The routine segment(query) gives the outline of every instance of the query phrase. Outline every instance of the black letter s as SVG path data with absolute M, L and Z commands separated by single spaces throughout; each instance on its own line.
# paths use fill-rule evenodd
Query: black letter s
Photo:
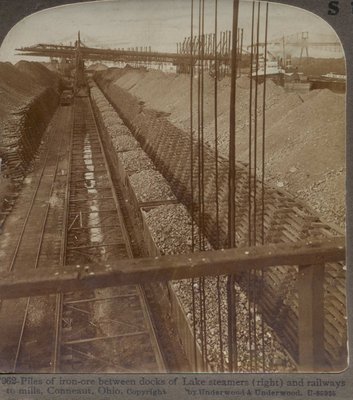
M 337 15 L 339 12 L 339 1 L 337 0 L 331 0 L 328 5 L 329 9 L 328 11 L 328 15 Z

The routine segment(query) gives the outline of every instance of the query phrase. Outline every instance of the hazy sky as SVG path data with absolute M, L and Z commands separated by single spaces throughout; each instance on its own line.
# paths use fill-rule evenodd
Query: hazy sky
M 0 49 L 0 60 L 19 61 L 14 55 L 17 47 L 33 45 L 39 43 L 59 43 L 68 44 L 74 41 L 77 36 L 77 31 L 81 30 L 81 38 L 87 46 L 96 47 L 111 47 L 109 48 L 140 46 L 152 46 L 152 50 L 176 52 L 176 43 L 190 35 L 190 14 L 191 0 L 103 0 L 94 2 L 90 2 L 58 7 L 36 13 L 22 20 L 9 32 Z M 296 8 L 282 5 L 270 4 L 269 21 L 269 38 L 271 39 L 308 30 L 311 38 L 317 40 L 319 33 L 323 35 L 321 39 L 328 42 L 336 37 L 332 30 L 327 23 L 310 13 Z M 244 43 L 250 42 L 251 14 L 252 3 L 244 1 L 240 4 L 239 26 L 244 29 Z M 218 0 L 219 8 L 219 19 L 218 24 L 219 30 L 231 30 L 232 0 Z M 214 31 L 214 6 L 215 0 L 205 0 L 205 32 L 210 33 Z M 194 0 L 195 6 L 195 21 L 194 30 L 197 31 L 198 0 Z M 320 56 L 317 50 L 311 49 L 310 56 Z M 262 20 L 261 33 L 263 37 L 264 24 Z M 265 4 L 263 4 L 261 13 L 265 14 Z M 327 53 L 326 56 L 335 56 Z M 297 49 L 298 55 L 301 49 Z

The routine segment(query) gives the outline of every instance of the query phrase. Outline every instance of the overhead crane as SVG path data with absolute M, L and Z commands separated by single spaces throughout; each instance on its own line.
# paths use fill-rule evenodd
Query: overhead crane
M 79 37 L 74 46 L 65 45 L 49 44 L 42 43 L 31 46 L 19 48 L 15 50 L 20 52 L 18 55 L 45 57 L 67 59 L 75 60 L 79 51 L 81 59 L 89 61 L 104 61 L 127 62 L 158 62 L 171 63 L 175 65 L 184 64 L 190 64 L 191 54 L 186 54 L 151 51 L 151 48 L 144 47 L 129 49 L 104 49 L 85 46 Z M 230 60 L 230 55 L 218 55 L 218 61 L 228 63 Z M 210 61 L 215 60 L 214 54 L 205 54 L 204 59 Z M 195 62 L 198 60 L 199 56 L 196 52 L 193 56 Z

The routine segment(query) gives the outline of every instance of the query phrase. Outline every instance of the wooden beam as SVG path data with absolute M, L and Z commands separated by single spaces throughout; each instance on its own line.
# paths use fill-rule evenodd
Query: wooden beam
M 325 366 L 324 331 L 324 275 L 325 271 L 324 264 L 319 265 L 310 265 L 300 266 L 298 273 L 298 296 L 299 300 L 298 319 L 299 359 L 299 368 L 301 372 L 311 372 L 323 370 Z
M 109 265 L 94 266 L 86 265 L 66 266 L 62 268 L 52 268 L 13 272 L 4 273 L 0 274 L 0 298 L 16 298 L 49 294 L 54 293 L 78 291 L 132 284 L 141 284 L 149 282 L 167 281 L 206 276 L 229 275 L 252 268 L 258 269 L 281 265 L 320 265 L 329 262 L 337 262 L 345 260 L 345 238 L 339 237 L 324 241 L 302 242 L 212 251 L 174 256 L 164 256 L 153 258 L 119 260 Z

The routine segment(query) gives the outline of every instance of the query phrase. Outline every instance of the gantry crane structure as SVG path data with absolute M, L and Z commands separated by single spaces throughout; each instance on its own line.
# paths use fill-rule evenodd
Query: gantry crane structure
M 343 56 L 341 43 L 331 35 L 319 35 L 311 34 L 307 31 L 305 31 L 279 37 L 268 41 L 267 46 L 267 54 L 274 59 L 276 58 L 281 60 L 283 68 L 287 67 L 294 52 L 298 52 L 300 64 L 303 58 L 309 58 L 311 49 L 319 49 L 324 52 L 342 53 Z M 264 43 L 253 43 L 254 53 L 259 48 L 262 52 L 265 45 Z M 247 46 L 248 50 L 252 47 L 251 45 Z
M 342 48 L 341 44 L 338 39 L 335 38 L 331 35 L 321 35 L 309 34 L 308 30 L 304 32 L 300 32 L 289 35 L 283 35 L 282 37 L 274 39 L 269 42 L 269 46 L 278 53 L 282 53 L 283 60 L 286 60 L 288 53 L 291 53 L 290 49 L 300 49 L 300 55 L 299 57 L 301 61 L 304 56 L 309 58 L 310 49 L 319 49 L 324 52 L 342 53 Z
M 131 63 L 138 62 L 143 62 L 148 63 L 152 62 L 163 63 L 169 63 L 176 65 L 190 64 L 191 58 L 197 61 L 199 56 L 196 52 L 192 55 L 189 53 L 179 53 L 160 52 L 152 51 L 150 47 L 137 47 L 125 49 L 124 48 L 112 49 L 106 49 L 90 47 L 83 44 L 79 34 L 75 46 L 58 44 L 46 44 L 42 43 L 31 46 L 15 49 L 19 52 L 18 55 L 36 57 L 48 57 L 52 59 L 56 58 L 77 61 L 78 57 L 82 61 L 107 61 Z M 230 54 L 220 54 L 216 57 L 219 63 L 229 63 L 230 58 Z M 211 61 L 216 59 L 214 54 L 208 53 L 204 55 L 204 61 Z

